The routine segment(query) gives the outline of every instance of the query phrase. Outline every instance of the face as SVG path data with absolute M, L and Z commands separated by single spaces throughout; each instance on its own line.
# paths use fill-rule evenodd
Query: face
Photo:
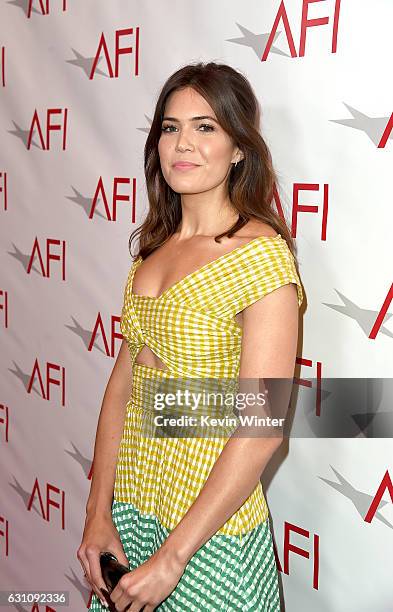
M 239 161 L 242 157 L 240 150 L 235 146 L 231 138 L 221 127 L 212 108 L 201 95 L 191 88 L 187 88 L 172 93 L 167 100 L 158 148 L 162 172 L 166 181 L 175 192 L 184 194 L 189 193 L 198 193 L 215 188 L 225 180 L 231 169 L 232 162 Z M 204 117 L 199 119 L 195 117 Z

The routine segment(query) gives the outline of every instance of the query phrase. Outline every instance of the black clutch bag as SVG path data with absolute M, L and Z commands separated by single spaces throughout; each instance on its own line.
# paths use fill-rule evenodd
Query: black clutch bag
M 112 606 L 110 609 L 115 610 L 113 603 L 110 599 L 109 595 L 123 575 L 131 571 L 128 567 L 118 562 L 116 556 L 109 552 L 102 552 L 100 555 L 100 564 L 102 576 L 108 590 L 108 594 L 102 589 L 103 594 L 104 594 L 108 604 Z

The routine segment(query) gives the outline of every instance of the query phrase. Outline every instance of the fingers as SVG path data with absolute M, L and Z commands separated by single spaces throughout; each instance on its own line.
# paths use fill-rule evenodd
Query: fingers
M 107 607 L 107 603 L 103 595 L 100 590 L 102 588 L 106 590 L 106 586 L 102 576 L 99 558 L 100 552 L 97 548 L 92 549 L 86 548 L 86 556 L 88 560 L 89 566 L 90 581 L 93 589 L 103 604 L 103 605 Z
M 119 551 L 113 553 L 117 558 L 119 562 L 129 568 L 130 566 L 128 559 L 124 553 L 125 552 Z M 127 612 L 129 612 L 128 610 Z
M 130 607 L 127 607 L 125 608 L 126 612 L 145 612 L 147 607 L 140 603 L 138 603 L 135 601 L 130 604 Z
M 87 558 L 84 552 L 78 550 L 77 557 L 79 561 L 80 562 L 84 573 L 84 577 L 90 582 L 91 582 L 90 576 L 90 572 L 89 563 Z
M 120 598 L 118 597 L 114 603 L 116 610 L 120 610 L 126 612 L 153 612 L 156 608 L 157 604 L 145 603 L 140 600 L 136 599 L 135 595 L 131 596 L 125 588 Z
M 108 605 L 98 586 L 103 583 L 99 561 L 99 551 L 94 549 L 79 549 L 77 553 L 77 557 L 81 564 L 83 569 L 85 578 L 90 584 L 94 592 L 104 606 L 108 608 Z M 98 563 L 98 570 L 99 574 L 97 583 L 97 561 Z M 96 559 L 96 563 L 94 563 L 94 559 Z M 105 584 L 103 584 L 104 588 Z

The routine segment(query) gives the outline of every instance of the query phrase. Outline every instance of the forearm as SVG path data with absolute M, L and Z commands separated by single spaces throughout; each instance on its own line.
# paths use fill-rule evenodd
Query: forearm
M 116 470 L 117 455 L 123 431 L 128 393 L 128 389 L 117 389 L 109 380 L 104 396 L 98 422 L 94 449 L 92 481 L 86 507 L 86 514 L 110 514 L 111 510 Z
M 254 490 L 265 467 L 281 442 L 281 438 L 241 438 L 231 437 L 228 441 L 213 467 L 197 498 L 178 524 L 169 535 L 163 546 L 173 553 L 182 562 L 187 563 L 196 551 L 235 513 Z

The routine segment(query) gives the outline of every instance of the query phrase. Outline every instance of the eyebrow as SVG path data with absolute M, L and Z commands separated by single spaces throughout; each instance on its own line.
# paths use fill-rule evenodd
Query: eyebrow
M 204 115 L 202 116 L 198 116 L 192 117 L 188 120 L 193 121 L 194 121 L 206 119 L 209 119 L 217 123 L 219 122 L 214 118 L 208 115 Z M 178 119 L 174 117 L 170 117 L 166 116 L 167 117 L 163 117 L 162 121 L 166 121 L 165 120 L 169 121 L 180 122 L 179 119 Z

